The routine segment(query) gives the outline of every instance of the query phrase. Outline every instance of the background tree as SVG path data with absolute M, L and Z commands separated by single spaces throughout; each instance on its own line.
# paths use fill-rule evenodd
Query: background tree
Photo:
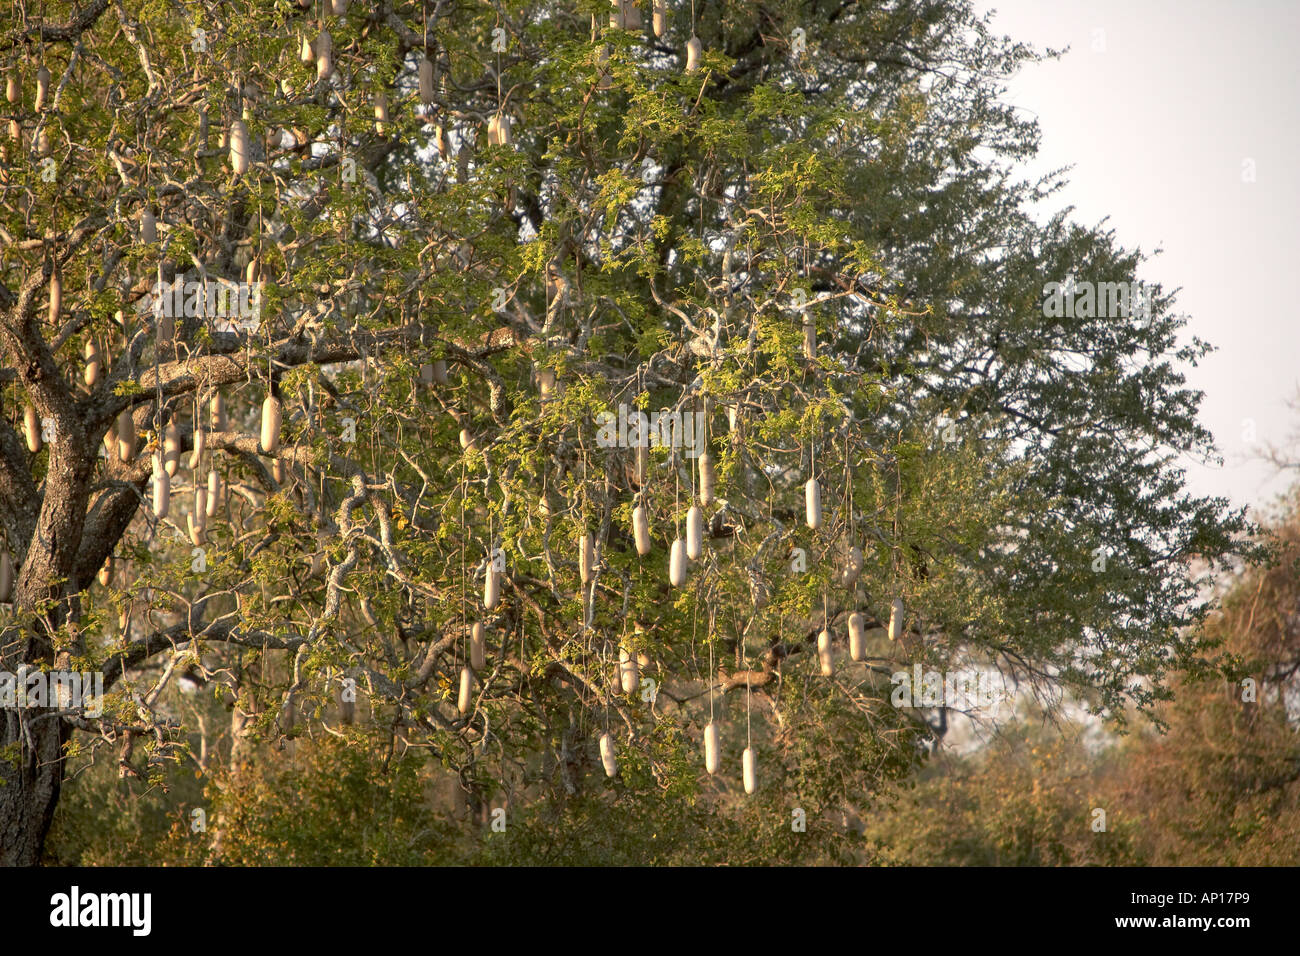
M 267 757 L 259 746 L 383 727 L 395 752 L 423 751 L 455 775 L 471 815 L 485 823 L 492 799 L 523 819 L 540 810 L 667 793 L 725 801 L 739 795 L 741 749 L 752 746 L 759 770 L 748 814 L 784 826 L 793 799 L 814 820 L 846 813 L 916 764 L 922 743 L 946 725 L 888 705 L 888 674 L 902 663 L 998 665 L 1025 683 L 1058 684 L 1113 717 L 1166 696 L 1165 674 L 1195 659 L 1204 612 L 1187 559 L 1216 563 L 1235 549 L 1242 516 L 1184 490 L 1175 454 L 1213 452 L 1174 360 L 1194 361 L 1206 346 L 1176 343 L 1182 320 L 1158 292 L 1152 315 L 1046 317 L 1042 286 L 1070 277 L 1130 282 L 1142 261 L 1103 230 L 1031 219 L 1026 207 L 1056 185 L 1018 183 L 1011 164 L 1033 151 L 1036 129 L 997 101 L 998 81 L 1034 54 L 990 33 L 965 2 L 672 4 L 658 11 L 602 2 L 230 3 L 214 8 L 98 1 L 20 11 L 0 33 L 0 59 L 12 84 L 0 195 L 0 334 L 7 366 L 0 431 L 0 520 L 18 572 L 3 626 L 2 665 L 103 670 L 112 691 L 105 717 L 7 709 L 0 746 L 0 861 L 36 862 L 58 796 L 67 748 L 112 750 L 121 773 L 160 783 L 169 761 L 192 760 L 230 793 Z M 620 406 L 703 413 L 716 488 L 682 450 L 605 447 L 597 416 Z M 207 309 L 168 320 L 149 293 L 182 273 L 265 283 L 257 328 L 236 328 Z M 705 541 L 683 587 L 669 585 L 668 555 L 699 503 Z M 169 455 L 192 456 L 169 480 L 169 512 L 145 502 Z M 709 720 L 721 728 L 721 769 L 705 775 L 700 737 Z M 204 852 L 221 859 L 237 820 L 226 803 Z M 640 556 L 631 529 L 633 507 L 645 507 L 652 551 Z M 821 485 L 821 521 L 806 521 L 801 500 L 810 477 Z M 866 633 L 851 664 L 841 649 L 855 610 Z M 603 784 L 598 739 L 607 735 L 619 780 Z M 46 439 L 23 444 L 26 419 L 46 424 Z

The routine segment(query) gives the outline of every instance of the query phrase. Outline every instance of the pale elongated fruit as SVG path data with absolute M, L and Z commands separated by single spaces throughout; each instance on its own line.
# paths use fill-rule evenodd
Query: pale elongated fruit
M 42 447 L 42 432 L 40 419 L 34 406 L 28 405 L 25 410 L 24 417 L 24 428 L 27 447 L 34 454 L 39 452 Z
M 333 73 L 334 68 L 333 61 L 332 38 L 328 30 L 321 30 L 315 42 L 317 77 L 318 81 L 326 79 Z
M 595 562 L 594 544 L 591 533 L 585 533 L 579 540 L 578 544 L 579 552 L 579 567 L 581 582 L 585 584 L 590 583 Z
M 180 438 L 178 429 L 173 421 L 167 425 L 164 434 L 164 452 L 163 461 L 164 467 L 169 477 L 175 477 L 179 468 Z
M 209 470 L 207 481 L 207 487 L 206 512 L 208 517 L 214 517 L 219 507 L 222 493 L 222 480 L 219 472 L 214 468 Z
M 117 438 L 116 446 L 119 460 L 123 462 L 129 462 L 134 459 L 136 451 L 136 432 L 131 409 L 126 409 L 118 415 L 116 428 Z
M 48 317 L 51 324 L 57 323 L 61 315 L 62 297 L 62 283 L 60 270 L 56 268 L 51 276 L 49 290 Z
M 11 70 L 6 81 L 6 98 L 9 103 L 16 103 L 20 96 L 20 85 L 16 70 Z
M 192 543 L 196 547 L 202 547 L 206 542 L 205 529 L 195 519 L 195 515 L 192 513 L 186 515 L 186 519 L 188 530 Z
M 856 584 L 863 568 L 863 555 L 860 547 L 852 546 L 849 551 L 843 573 L 843 580 L 845 587 L 851 588 Z
M 742 756 L 743 777 L 744 789 L 747 794 L 754 794 L 757 785 L 756 778 L 756 759 L 752 747 L 746 747 Z
M 699 474 L 700 478 L 699 493 L 701 503 L 705 508 L 710 506 L 714 503 L 716 478 L 714 460 L 712 454 L 707 452 L 700 456 L 699 465 Z
M 687 560 L 685 543 L 680 537 L 673 541 L 670 552 L 670 566 L 669 573 L 671 586 L 680 587 L 686 583 L 686 564 Z
M 705 770 L 710 774 L 716 773 L 720 766 L 719 731 L 715 722 L 711 721 L 706 725 L 704 732 Z
M 903 633 L 905 617 L 905 610 L 904 603 L 901 597 L 896 597 L 892 603 L 888 631 L 889 639 L 893 641 L 899 640 Z
M 819 528 L 822 522 L 821 488 L 816 478 L 809 478 L 805 485 L 806 525 L 813 530 Z
M 157 241 L 157 224 L 155 215 L 151 210 L 146 208 L 142 211 L 140 223 L 141 239 L 143 243 L 153 243 Z
M 228 431 L 228 418 L 223 395 L 218 391 L 211 400 L 210 404 L 211 426 L 217 433 Z
M 639 689 L 639 663 L 637 655 L 631 653 L 625 649 L 620 649 L 619 670 L 620 685 L 624 694 L 632 695 Z
M 490 118 L 488 128 L 488 141 L 489 145 L 507 146 L 511 143 L 511 116 L 499 112 Z
M 262 406 L 260 448 L 264 454 L 273 454 L 278 450 L 282 417 L 282 408 L 280 400 L 273 395 L 268 395 Z
M 196 484 L 194 491 L 194 497 L 193 518 L 195 526 L 201 530 L 206 530 L 207 524 L 207 490 L 205 486 L 201 484 Z
M 850 654 L 853 661 L 861 661 L 865 659 L 865 625 L 863 615 L 858 611 L 850 615 L 848 623 Z
M 833 675 L 834 669 L 831 636 L 829 630 L 824 629 L 819 633 L 817 645 L 821 676 L 828 677 Z
M 421 101 L 424 105 L 431 105 L 434 101 L 433 62 L 426 57 L 421 59 L 418 69 L 419 83 L 419 94 Z
M 804 348 L 805 357 L 811 359 L 815 358 L 817 353 L 817 340 L 815 323 L 809 318 L 805 317 L 803 324 Z
M 111 585 L 113 574 L 114 560 L 111 553 L 106 559 L 98 574 L 98 580 L 102 587 L 107 587 Z
M 315 60 L 315 50 L 312 41 L 304 34 L 301 39 L 300 50 L 300 59 L 303 64 L 309 64 Z
M 470 666 L 476 672 L 484 670 L 486 661 L 485 630 L 484 625 L 480 622 L 476 622 L 472 625 L 470 641 Z
M 693 505 L 688 511 L 686 521 L 686 545 L 687 557 L 693 561 L 699 560 L 703 552 L 703 518 L 702 511 L 699 506 Z
M 500 595 L 500 573 L 489 563 L 485 576 L 483 601 L 485 609 L 492 610 L 499 604 Z
M 666 0 L 654 0 L 652 11 L 652 26 L 655 37 L 662 37 L 667 30 L 667 7 Z
M 381 134 L 385 132 L 387 124 L 389 120 L 389 110 L 387 97 L 385 93 L 381 92 L 375 95 L 374 104 L 374 113 L 376 124 L 376 130 Z
M 83 374 L 84 381 L 89 386 L 94 387 L 99 381 L 102 364 L 98 347 L 94 340 L 90 339 L 86 343 L 83 350 L 85 361 L 85 368 Z
M 615 746 L 612 736 L 608 733 L 604 733 L 600 738 L 599 747 L 602 763 L 607 777 L 612 778 L 618 774 L 618 767 Z
M 202 456 L 206 447 L 206 436 L 207 430 L 200 426 L 195 428 L 193 435 L 193 445 L 189 461 L 189 466 L 191 470 L 197 469 L 201 462 Z
M 5 603 L 9 601 L 12 595 L 12 587 L 14 579 L 14 565 L 7 546 L 0 548 L 0 603 Z
M 644 556 L 651 552 L 651 541 L 648 526 L 648 515 L 644 505 L 639 505 L 633 510 L 632 521 L 635 541 L 638 554 Z
M 649 471 L 649 450 L 647 446 L 643 445 L 639 445 L 636 449 L 635 464 L 635 476 L 638 486 L 644 486 L 646 482 Z
M 461 670 L 458 697 L 458 710 L 462 715 L 468 713 L 470 708 L 474 680 L 472 670 L 468 665 Z
M 41 66 L 37 71 L 36 80 L 36 94 L 33 107 L 35 112 L 39 112 L 43 110 L 48 100 L 49 91 L 51 80 L 51 75 L 49 70 L 45 66 Z
M 700 64 L 703 52 L 703 48 L 702 43 L 697 36 L 692 36 L 687 43 L 687 59 L 685 71 L 689 73 L 697 70 Z
M 153 512 L 156 518 L 161 519 L 166 518 L 169 511 L 170 497 L 170 478 L 155 454 L 155 469 L 153 475 Z
M 240 119 L 232 121 L 229 137 L 229 156 L 232 169 L 236 175 L 244 175 L 249 169 L 249 143 L 247 125 Z
M 349 6 L 349 0 L 330 0 L 330 9 L 334 16 L 345 16 Z

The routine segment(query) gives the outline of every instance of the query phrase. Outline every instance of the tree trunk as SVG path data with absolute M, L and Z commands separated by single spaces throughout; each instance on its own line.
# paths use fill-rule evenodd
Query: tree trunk
M 0 710 L 0 867 L 39 865 L 43 847 L 59 797 L 63 768 L 63 746 L 69 734 L 64 720 L 48 718 L 44 709 Z M 25 735 L 22 726 L 24 720 L 28 727 Z

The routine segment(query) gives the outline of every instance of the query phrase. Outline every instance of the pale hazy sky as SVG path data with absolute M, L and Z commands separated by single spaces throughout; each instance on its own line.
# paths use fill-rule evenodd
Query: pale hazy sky
M 1190 486 L 1197 493 L 1223 495 L 1239 505 L 1268 505 L 1291 480 L 1253 459 L 1267 442 L 1282 446 L 1300 427 L 1300 414 L 1285 405 L 1300 390 L 1300 318 L 1295 307 L 1300 279 L 1300 80 L 1300 3 L 1295 0 L 1089 0 L 977 0 L 978 9 L 997 11 L 992 30 L 1038 47 L 1071 48 L 1060 60 L 1026 68 L 1012 83 L 1004 99 L 1038 117 L 1042 136 L 1039 159 L 1025 170 L 1031 174 L 1073 164 L 1069 187 L 1052 197 L 1050 210 L 1073 204 L 1077 221 L 1092 226 L 1108 215 L 1121 245 L 1162 252 L 1137 277 L 1179 291 L 1177 310 L 1192 317 L 1186 331 L 1219 347 L 1187 375 L 1190 385 L 1205 391 L 1201 420 L 1215 435 L 1225 464 L 1220 468 L 1187 463 Z M 1251 160 L 1255 182 L 1242 180 Z

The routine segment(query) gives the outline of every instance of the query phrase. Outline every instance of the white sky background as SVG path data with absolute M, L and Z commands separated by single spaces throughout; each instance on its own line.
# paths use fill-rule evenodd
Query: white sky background
M 1286 406 L 1300 388 L 1300 71 L 1300 1 L 1275 0 L 976 0 L 977 10 L 996 10 L 991 31 L 1042 49 L 1070 47 L 1061 59 L 1022 69 L 1002 98 L 1038 118 L 1041 134 L 1039 157 L 1023 169 L 1027 178 L 1072 164 L 1068 186 L 1052 197 L 1042 216 L 1073 204 L 1075 221 L 1091 226 L 1108 216 L 1121 246 L 1163 253 L 1147 263 L 1137 277 L 1178 291 L 1177 311 L 1191 316 L 1183 334 L 1200 336 L 1219 349 L 1187 372 L 1189 386 L 1205 391 L 1200 420 L 1214 433 L 1224 463 L 1221 468 L 1186 462 L 1192 492 L 1225 496 L 1237 505 L 1268 506 L 1291 480 L 1255 458 L 1268 443 L 1285 447 L 1300 425 L 1300 412 Z M 1254 159 L 1256 182 L 1243 182 L 1243 161 Z M 1246 419 L 1254 420 L 1255 442 L 1248 441 Z M 1092 49 L 1104 38 L 1104 52 Z

